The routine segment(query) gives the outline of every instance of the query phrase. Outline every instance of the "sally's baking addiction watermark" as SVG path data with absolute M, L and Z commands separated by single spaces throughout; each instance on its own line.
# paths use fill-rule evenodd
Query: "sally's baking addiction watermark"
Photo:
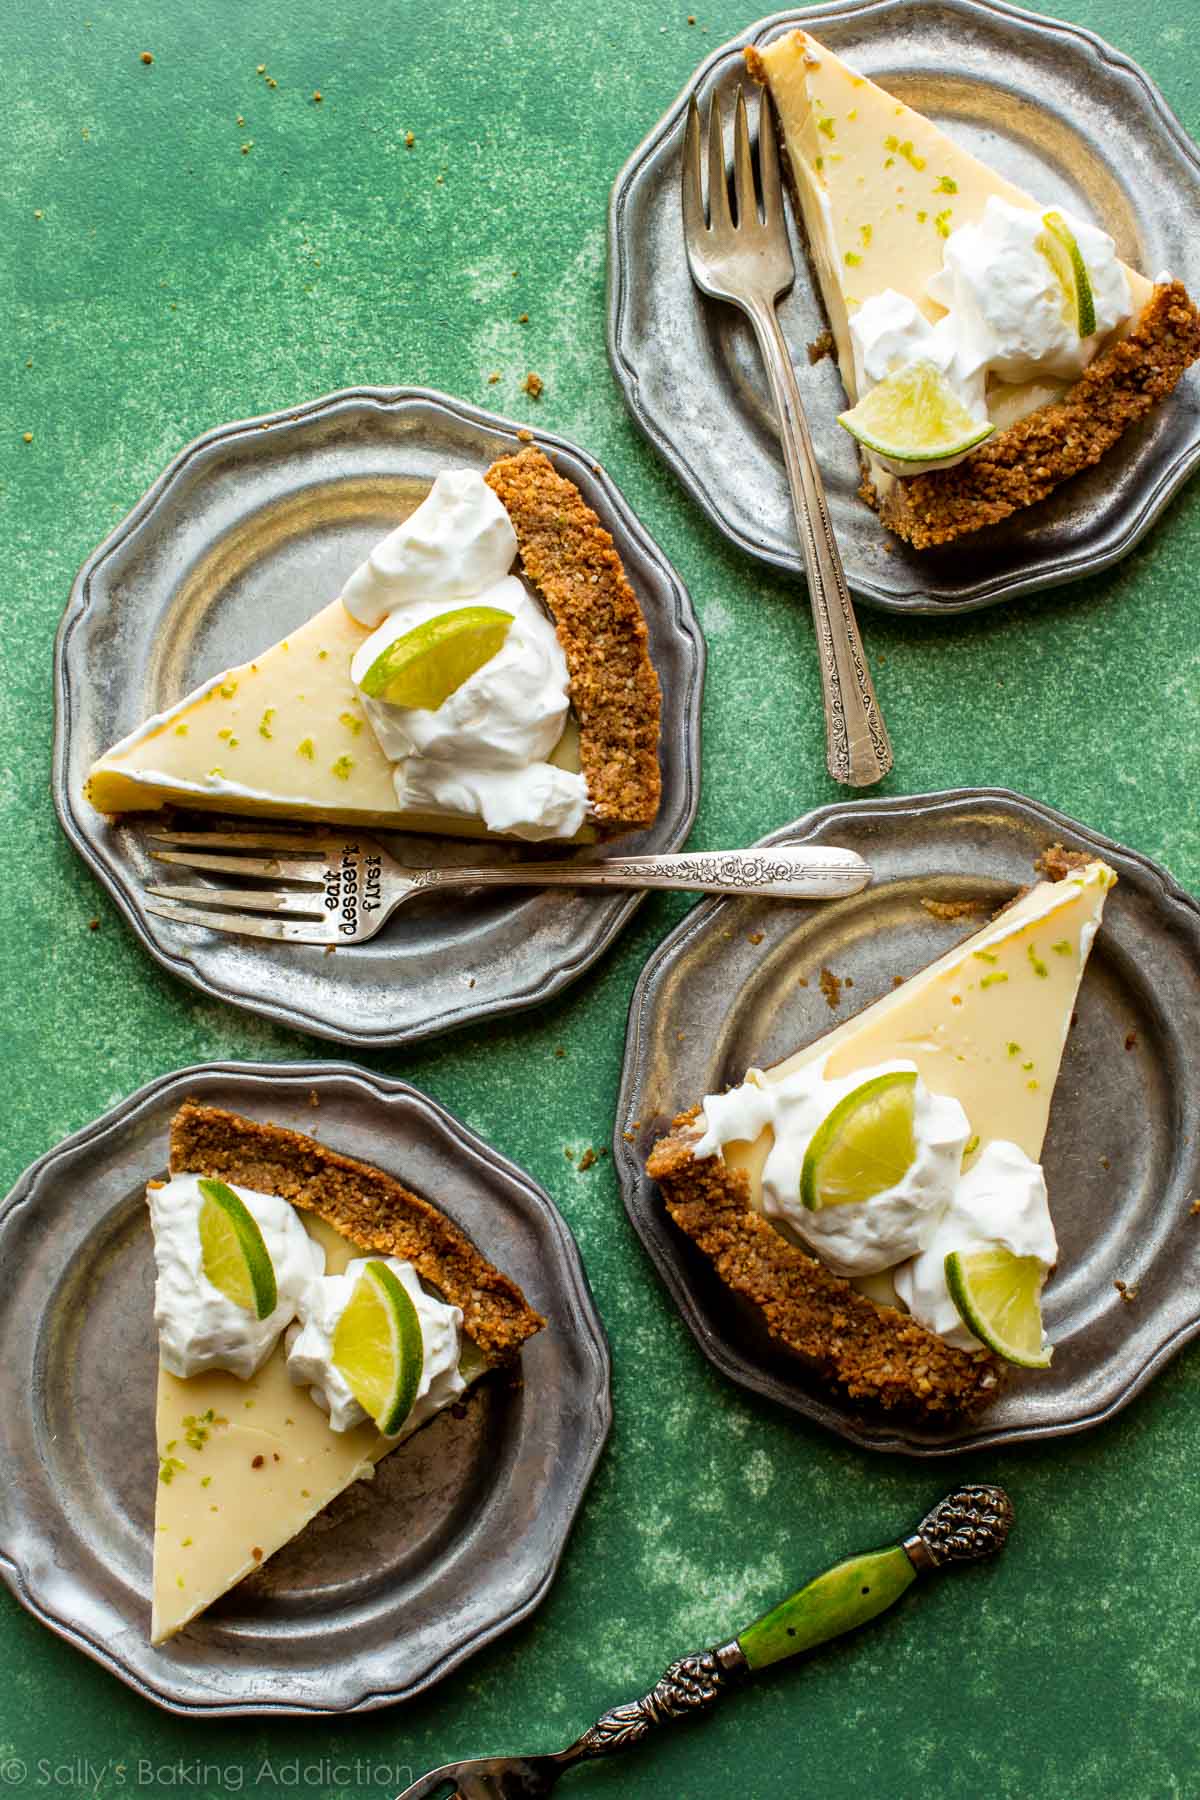
M 270 1757 L 247 1763 L 190 1758 L 161 1761 L 153 1758 L 119 1759 L 74 1755 L 63 1758 L 43 1757 L 31 1761 L 15 1756 L 0 1758 L 0 1785 L 21 1795 L 42 1791 L 103 1793 L 124 1789 L 152 1796 L 201 1791 L 207 1794 L 265 1793 L 296 1794 L 332 1789 L 395 1794 L 412 1784 L 415 1777 L 411 1767 L 363 1757 Z

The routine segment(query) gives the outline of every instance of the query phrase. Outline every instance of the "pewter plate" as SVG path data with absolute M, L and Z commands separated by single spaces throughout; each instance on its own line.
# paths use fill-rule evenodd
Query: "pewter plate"
M 160 1078 L 48 1153 L 23 1176 L 0 1211 L 0 1262 L 8 1276 L 0 1301 L 0 1360 L 5 1392 L 0 1414 L 0 1574 L 29 1612 L 137 1691 L 168 1710 L 197 1716 L 366 1711 L 421 1692 L 537 1606 L 547 1591 L 611 1423 L 608 1350 L 575 1243 L 546 1193 L 416 1088 L 337 1063 L 301 1065 L 208 1064 Z M 187 1095 L 320 1136 L 323 1142 L 392 1172 L 442 1205 L 492 1260 L 515 1278 L 550 1323 L 524 1347 L 516 1373 L 490 1375 L 381 1463 L 373 1482 L 355 1484 L 270 1561 L 164 1646 L 148 1643 L 155 1480 L 153 1254 L 144 1201 L 145 1180 L 164 1170 L 169 1118 Z
M 298 409 L 220 427 L 186 447 L 78 574 L 60 629 L 55 654 L 56 733 L 53 786 L 61 826 L 157 962 L 204 992 L 301 1030 L 365 1047 L 405 1044 L 452 1026 L 525 1008 L 558 992 L 596 960 L 629 918 L 641 895 L 491 888 L 415 900 L 393 918 L 378 939 L 330 957 L 319 947 L 272 945 L 166 921 L 144 910 L 141 891 L 153 875 L 141 824 L 114 824 L 92 810 L 83 793 L 88 768 L 112 743 L 207 679 L 287 633 L 333 595 L 381 536 L 418 503 L 439 471 L 456 465 L 480 468 L 517 447 L 518 425 L 426 389 L 360 389 L 337 392 Z M 663 688 L 661 809 L 653 827 L 609 843 L 617 854 L 676 850 L 687 838 L 698 800 L 704 646 L 689 594 L 611 480 L 585 451 L 546 433 L 533 434 L 609 528 L 647 617 L 651 655 Z M 480 846 L 449 838 L 382 833 L 401 862 L 463 864 L 479 858 Z M 490 862 L 528 860 L 554 851 L 500 842 L 485 847 Z
M 750 900 L 706 902 L 689 915 L 648 961 L 633 995 L 614 1143 L 627 1213 L 702 1350 L 722 1374 L 865 1448 L 929 1456 L 1081 1431 L 1117 1413 L 1200 1327 L 1200 1227 L 1190 1211 L 1200 1185 L 1200 908 L 1161 868 L 1032 800 L 1002 791 L 964 791 L 831 805 L 770 836 L 763 843 L 835 843 L 856 850 L 873 866 L 875 883 L 860 895 L 828 905 L 784 906 Z M 1047 1372 L 1009 1371 L 1000 1397 L 976 1422 L 952 1432 L 928 1430 L 834 1398 L 738 1313 L 708 1262 L 672 1223 L 643 1162 L 676 1113 L 742 1079 L 748 1066 L 772 1064 L 886 993 L 979 925 L 939 923 L 920 901 L 982 899 L 992 910 L 1031 878 L 1034 858 L 1054 841 L 1102 856 L 1118 873 L 1085 974 L 1053 1104 L 1043 1160 L 1060 1249 L 1059 1265 L 1045 1292 L 1045 1318 L 1056 1353 Z M 832 1012 L 817 980 L 826 968 L 848 984 Z M 1122 1300 L 1117 1280 L 1137 1296 Z
M 799 25 L 1026 190 L 1098 222 L 1115 237 L 1121 257 L 1151 277 L 1166 268 L 1200 293 L 1200 155 L 1156 88 L 1135 64 L 1087 30 L 990 0 L 854 0 L 772 15 L 710 55 L 693 79 L 703 107 L 715 93 L 731 121 L 733 94 L 745 75 L 743 52 Z M 609 214 L 609 351 L 614 374 L 635 419 L 717 527 L 748 553 L 785 569 L 802 572 L 781 449 L 752 335 L 738 312 L 698 294 L 684 256 L 679 195 L 686 92 L 647 137 L 616 179 Z M 1200 402 L 1194 373 L 1094 469 L 1066 484 L 1042 504 L 950 548 L 920 553 L 888 534 L 856 494 L 859 477 L 855 446 L 835 421 L 846 400 L 832 359 L 810 368 L 805 349 L 827 322 L 792 219 L 798 280 L 779 311 L 797 368 L 850 586 L 864 599 L 899 612 L 960 612 L 1096 572 L 1128 553 L 1200 459 Z

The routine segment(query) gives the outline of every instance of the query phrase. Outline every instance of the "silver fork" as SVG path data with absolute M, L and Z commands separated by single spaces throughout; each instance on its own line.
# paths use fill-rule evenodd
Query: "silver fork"
M 262 889 L 147 885 L 146 911 L 175 921 L 241 935 L 302 944 L 347 945 L 372 939 L 398 907 L 417 894 L 450 887 L 515 886 L 683 890 L 794 899 L 832 899 L 859 892 L 872 878 L 868 865 L 853 851 L 821 846 L 773 846 L 768 849 L 617 858 L 597 861 L 511 863 L 477 867 L 402 867 L 378 841 L 364 834 L 155 830 L 148 837 L 172 848 L 151 850 L 154 860 L 198 872 L 263 878 L 288 885 Z
M 781 433 L 786 467 L 798 526 L 818 642 L 826 728 L 826 761 L 831 776 L 848 786 L 864 788 L 880 780 L 893 765 L 892 751 L 868 669 L 791 360 L 774 307 L 794 283 L 795 269 L 784 217 L 773 107 L 765 88 L 760 97 L 758 138 L 761 210 L 756 192 L 745 100 L 739 84 L 735 108 L 734 147 L 735 221 L 730 208 L 721 113 L 716 95 L 711 99 L 708 126 L 708 216 L 703 201 L 700 113 L 694 93 L 689 102 L 683 155 L 682 194 L 684 232 L 690 272 L 702 292 L 740 307 L 751 323 L 766 369 Z
M 396 1800 L 544 1800 L 567 1770 L 581 1761 L 637 1746 L 658 1726 L 706 1713 L 725 1693 L 766 1668 L 870 1622 L 897 1601 L 915 1580 L 940 1568 L 983 1559 L 1003 1550 L 1014 1518 L 1011 1503 L 1003 1488 L 983 1484 L 959 1487 L 938 1504 L 903 1543 L 838 1564 L 781 1603 L 729 1642 L 673 1663 L 647 1696 L 612 1709 L 563 1751 L 529 1757 L 484 1758 L 443 1765 L 412 1783 Z

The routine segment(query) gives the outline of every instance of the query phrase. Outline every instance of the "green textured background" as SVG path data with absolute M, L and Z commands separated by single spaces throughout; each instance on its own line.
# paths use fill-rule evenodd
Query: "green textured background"
M 208 1057 L 303 1058 L 327 1049 L 206 1000 L 156 970 L 58 834 L 48 793 L 52 637 L 75 570 L 182 444 L 208 427 L 357 383 L 423 382 L 563 432 L 600 457 L 689 583 L 711 646 L 697 847 L 746 842 L 833 796 L 823 770 L 815 656 L 802 591 L 727 549 L 636 435 L 610 379 L 603 348 L 605 207 L 614 173 L 709 49 L 750 22 L 752 9 L 627 0 L 330 3 L 326 0 L 2 0 L 4 407 L 0 523 L 6 582 L 0 691 L 9 908 L 0 947 L 6 997 L 0 1192 L 34 1157 L 152 1076 Z M 560 1002 L 500 1027 L 369 1060 L 422 1085 L 545 1183 L 576 1231 L 613 1344 L 616 1428 L 552 1594 L 538 1614 L 413 1706 L 340 1724 L 193 1724 L 158 1713 L 0 1596 L 0 1787 L 65 1795 L 273 1793 L 372 1800 L 398 1785 L 386 1772 L 477 1752 L 553 1746 L 653 1678 L 666 1661 L 734 1629 L 827 1562 L 903 1530 L 954 1476 L 1002 1474 L 1023 1522 L 1004 1563 L 931 1586 L 861 1637 L 775 1676 L 652 1752 L 577 1775 L 563 1791 L 598 1795 L 999 1797 L 1197 1794 L 1199 1352 L 1186 1353 L 1113 1425 L 1059 1444 L 938 1468 L 865 1457 L 718 1382 L 667 1302 L 621 1212 L 610 1159 L 577 1173 L 563 1149 L 608 1143 L 628 996 L 640 965 L 686 904 L 672 897 L 647 903 L 619 945 Z M 1200 490 L 1192 488 L 1120 569 L 1098 580 L 950 624 L 866 617 L 869 645 L 901 765 L 886 792 L 997 783 L 1023 790 L 1164 861 L 1184 884 L 1199 887 L 1195 566 L 1200 550 Z M 1200 132 L 1195 0 L 1070 0 L 1073 15 L 1140 59 L 1193 132 Z M 552 1106 L 526 1105 L 529 1079 L 553 1084 Z M 356 1778 L 320 1770 L 337 1757 L 367 1760 Z M 519 392 L 529 368 L 547 381 L 539 404 Z

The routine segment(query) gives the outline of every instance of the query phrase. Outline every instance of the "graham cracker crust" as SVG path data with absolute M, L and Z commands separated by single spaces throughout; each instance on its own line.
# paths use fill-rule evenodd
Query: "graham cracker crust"
M 722 1282 L 758 1310 L 769 1333 L 832 1387 L 843 1389 L 850 1399 L 935 1419 L 960 1416 L 986 1405 L 998 1391 L 999 1364 L 989 1352 L 954 1348 L 898 1310 L 877 1304 L 782 1236 L 750 1206 L 749 1181 L 743 1172 L 730 1170 L 720 1156 L 695 1160 L 687 1132 L 701 1108 L 696 1107 L 674 1119 L 671 1133 L 654 1145 L 646 1172 L 661 1185 L 670 1217 L 711 1261 Z
M 308 1136 L 188 1099 L 171 1120 L 170 1172 L 197 1174 L 280 1196 L 302 1210 L 312 1212 L 363 1250 L 406 1260 L 450 1302 L 463 1310 L 465 1331 L 493 1367 L 514 1359 L 524 1341 L 543 1328 L 547 1321 L 528 1304 L 518 1286 L 483 1257 L 463 1232 L 439 1209 L 384 1172 L 333 1151 Z
M 1130 333 L 1099 354 L 1061 400 L 1040 408 L 995 434 L 956 467 L 898 479 L 881 498 L 866 477 L 859 494 L 878 511 L 884 525 L 919 549 L 947 544 L 966 534 L 998 522 L 1046 497 L 1057 485 L 1098 462 L 1120 437 L 1172 391 L 1188 367 L 1200 357 L 1200 314 L 1180 281 L 1157 286 Z
M 507 510 L 517 535 L 523 571 L 547 605 L 567 662 L 571 700 L 580 724 L 580 759 L 596 820 L 610 829 L 652 824 L 662 796 L 658 752 L 661 691 L 649 654 L 646 622 L 610 536 L 574 484 L 558 473 L 543 452 L 530 446 L 493 464 L 484 477 Z

